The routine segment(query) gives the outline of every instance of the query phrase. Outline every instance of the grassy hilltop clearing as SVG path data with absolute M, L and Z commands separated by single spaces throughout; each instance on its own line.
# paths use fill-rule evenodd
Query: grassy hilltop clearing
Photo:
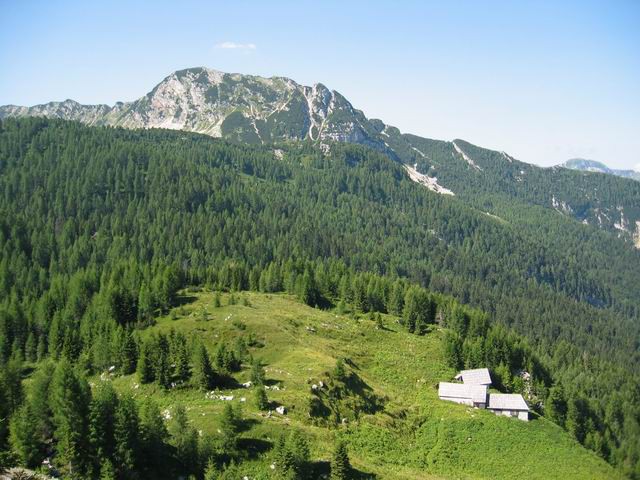
M 365 477 L 399 479 L 420 478 L 547 479 L 551 478 L 602 479 L 620 478 L 611 466 L 579 444 L 558 426 L 535 414 L 529 423 L 496 416 L 489 412 L 437 400 L 437 382 L 451 379 L 455 372 L 445 365 L 442 337 L 445 331 L 435 326 L 424 336 L 411 335 L 390 315 L 382 315 L 382 329 L 366 316 L 343 315 L 311 308 L 284 294 L 238 293 L 219 296 L 221 306 L 217 307 L 214 292 L 188 292 L 181 297 L 183 304 L 157 320 L 157 324 L 143 331 L 143 337 L 159 333 L 182 332 L 191 341 L 195 338 L 202 340 L 213 359 L 219 341 L 231 346 L 241 337 L 249 346 L 249 354 L 265 366 L 267 391 L 270 408 L 286 406 L 286 415 L 261 413 L 255 405 L 255 387 L 245 388 L 240 385 L 250 379 L 250 368 L 245 364 L 233 377 L 237 385 L 215 393 L 234 397 L 229 401 L 209 398 L 205 392 L 179 386 L 165 391 L 155 384 L 141 385 L 136 374 L 113 378 L 118 391 L 132 393 L 138 400 L 152 395 L 168 419 L 179 404 L 185 407 L 191 424 L 201 433 L 217 434 L 222 411 L 226 404 L 241 405 L 243 422 L 241 442 L 256 458 L 241 463 L 242 473 L 252 478 L 268 478 L 271 471 L 270 451 L 281 433 L 299 429 L 309 441 L 314 467 L 318 473 L 327 470 L 333 446 L 338 438 L 346 440 L 352 465 Z M 315 422 L 308 416 L 312 385 L 324 380 L 325 388 L 339 358 L 344 361 L 346 391 L 350 397 L 342 401 L 339 408 L 346 419 L 337 426 Z M 348 406 L 358 404 L 358 415 Z

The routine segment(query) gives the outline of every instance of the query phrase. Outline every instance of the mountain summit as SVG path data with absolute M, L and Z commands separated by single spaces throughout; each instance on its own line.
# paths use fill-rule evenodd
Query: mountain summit
M 640 181 L 640 172 L 632 170 L 624 170 L 612 169 L 603 163 L 598 161 L 579 158 L 575 158 L 567 161 L 560 165 L 562 167 L 574 170 L 592 172 L 596 172 L 614 175 L 626 178 L 629 178 Z
M 636 208 L 639 192 L 636 184 L 602 189 L 602 179 L 556 167 L 547 169 L 518 161 L 506 153 L 481 148 L 462 140 L 440 141 L 404 133 L 380 120 L 368 118 L 337 91 L 329 89 L 320 83 L 305 87 L 285 77 L 265 77 L 223 72 L 202 67 L 176 71 L 165 78 L 146 95 L 132 102 L 119 102 L 114 105 L 83 105 L 71 100 L 26 107 L 9 105 L 0 107 L 0 118 L 31 116 L 73 120 L 94 126 L 108 125 L 129 128 L 159 128 L 188 131 L 250 144 L 275 144 L 292 141 L 312 141 L 328 152 L 334 142 L 354 143 L 372 148 L 401 163 L 411 180 L 439 194 L 455 196 L 486 213 L 502 216 L 500 209 L 489 207 L 505 201 L 510 205 L 515 201 L 541 206 L 609 231 L 627 239 L 640 248 L 640 211 Z M 629 190 L 630 195 L 615 195 L 605 199 L 603 192 Z
M 184 130 L 251 143 L 268 143 L 286 140 L 324 140 L 365 143 L 376 134 L 362 112 L 355 109 L 343 96 L 319 83 L 312 86 L 303 86 L 288 78 L 278 77 L 267 78 L 256 76 L 224 73 L 213 69 L 199 67 L 177 71 L 169 75 L 145 96 L 132 102 L 118 102 L 114 106 L 100 105 L 83 105 L 71 100 L 27 107 L 10 106 L 0 107 L 0 118 L 18 116 L 41 116 L 79 121 L 91 125 L 110 125 L 131 128 L 162 128 Z

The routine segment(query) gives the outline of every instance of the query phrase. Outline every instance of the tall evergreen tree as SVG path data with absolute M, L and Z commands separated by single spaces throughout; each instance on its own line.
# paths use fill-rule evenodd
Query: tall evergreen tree
M 236 411 L 230 403 L 226 403 L 220 418 L 220 429 L 223 439 L 223 444 L 227 454 L 233 456 L 237 453 L 239 428 L 241 419 L 239 417 Z
M 254 386 L 258 387 L 262 387 L 265 382 L 265 373 L 264 368 L 261 363 L 259 359 L 254 359 L 251 365 L 250 379 Z
M 138 356 L 138 347 L 132 332 L 131 329 L 127 328 L 122 330 L 122 335 L 119 364 L 122 374 L 127 375 L 136 371 Z
M 124 396 L 118 403 L 115 413 L 114 436 L 115 453 L 114 456 L 115 464 L 120 477 L 126 479 L 135 477 L 140 459 L 139 430 L 139 420 L 136 403 L 132 397 L 128 396 Z
M 346 445 L 343 441 L 338 441 L 335 447 L 331 460 L 331 480 L 345 480 L 351 478 L 351 468 Z
M 402 315 L 404 307 L 404 295 L 405 295 L 403 283 L 399 280 L 396 280 L 393 285 L 391 291 L 387 308 L 389 312 L 395 315 Z
M 100 466 L 103 458 L 113 458 L 115 442 L 114 431 L 116 416 L 116 411 L 118 407 L 118 399 L 115 390 L 110 382 L 102 382 L 96 390 L 90 405 L 89 414 L 89 439 L 92 450 L 96 457 L 96 467 Z
M 258 410 L 263 411 L 267 410 L 269 406 L 269 401 L 265 389 L 262 385 L 255 385 L 255 405 Z
M 174 367 L 175 377 L 179 380 L 184 382 L 189 380 L 192 374 L 191 370 L 189 354 L 186 339 L 183 334 L 177 333 L 171 347 Z
M 174 411 L 174 417 L 172 423 L 171 436 L 171 440 L 176 450 L 176 457 L 182 471 L 186 473 L 193 473 L 198 464 L 198 435 L 195 429 L 189 423 L 187 418 L 186 411 L 183 406 L 177 406 Z
M 567 403 L 564 391 L 561 385 L 556 385 L 549 390 L 549 394 L 545 403 L 545 416 L 546 416 L 560 426 L 564 426 L 567 418 Z
M 206 347 L 200 342 L 196 348 L 194 360 L 193 382 L 199 389 L 205 391 L 211 389 L 214 383 L 214 373 Z
M 100 473 L 99 480 L 117 480 L 115 469 L 112 462 L 108 459 L 104 459 L 101 464 L 100 469 Z
M 87 428 L 90 397 L 90 389 L 85 379 L 75 372 L 71 364 L 66 359 L 62 359 L 57 366 L 53 378 L 51 388 L 51 400 L 55 429 L 54 435 L 57 442 L 57 452 L 56 461 L 61 471 L 72 478 L 83 478 L 89 466 L 88 443 L 88 433 Z
M 169 388 L 171 381 L 170 353 L 169 344 L 167 338 L 164 334 L 159 334 L 156 341 L 155 364 L 154 375 L 157 383 L 165 389 Z
M 163 472 L 167 463 L 167 456 L 166 445 L 169 435 L 157 403 L 152 399 L 146 399 L 142 404 L 140 410 L 140 434 L 139 438 L 141 455 L 142 459 L 140 464 L 144 471 L 150 474 Z
M 137 364 L 137 371 L 140 382 L 144 384 L 153 382 L 156 379 L 154 361 L 155 361 L 154 348 L 154 344 L 150 339 L 142 342 L 140 354 Z
M 428 293 L 423 289 L 419 287 L 412 287 L 407 290 L 405 296 L 403 314 L 403 321 L 409 332 L 415 333 L 420 335 L 425 333 L 427 325 L 434 322 L 434 317 L 433 306 Z
M 39 465 L 43 458 L 44 445 L 38 435 L 38 424 L 29 404 L 27 402 L 12 415 L 10 423 L 10 441 L 11 449 L 19 459 L 21 464 L 27 467 L 33 468 Z

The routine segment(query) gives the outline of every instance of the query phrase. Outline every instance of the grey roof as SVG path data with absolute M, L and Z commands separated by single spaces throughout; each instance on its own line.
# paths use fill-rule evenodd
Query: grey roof
M 482 368 L 478 369 L 465 370 L 461 371 L 455 378 L 461 380 L 466 384 L 479 385 L 490 385 L 492 382 L 490 374 L 488 368 Z
M 522 395 L 518 394 L 496 394 L 490 393 L 489 398 L 488 409 L 511 410 L 521 410 L 528 411 L 529 409 Z
M 472 400 L 475 403 L 486 403 L 487 391 L 487 387 L 484 385 L 470 385 L 453 383 L 441 382 L 439 384 L 439 397 L 446 397 L 468 399 Z

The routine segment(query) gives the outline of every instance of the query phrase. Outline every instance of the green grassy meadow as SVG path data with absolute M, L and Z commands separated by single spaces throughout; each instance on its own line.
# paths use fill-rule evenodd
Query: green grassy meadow
M 424 337 L 405 333 L 395 317 L 383 315 L 384 329 L 377 328 L 375 322 L 367 318 L 310 308 L 285 294 L 235 293 L 236 304 L 230 305 L 230 294 L 221 294 L 222 306 L 215 307 L 214 292 L 185 292 L 181 298 L 182 304 L 157 320 L 157 324 L 141 332 L 142 337 L 157 332 L 181 331 L 189 337 L 202 339 L 211 355 L 221 340 L 231 346 L 238 337 L 251 338 L 250 354 L 265 364 L 269 400 L 273 406 L 284 405 L 288 413 L 268 416 L 254 406 L 254 388 L 235 388 L 216 392 L 234 396 L 232 403 L 241 405 L 244 419 L 243 442 L 251 458 L 242 464 L 250 478 L 269 478 L 271 471 L 268 451 L 283 430 L 298 429 L 304 432 L 310 443 L 312 458 L 318 462 L 328 462 L 336 437 L 343 437 L 347 442 L 351 461 L 364 478 L 403 479 L 551 479 L 613 479 L 621 477 L 603 460 L 584 448 L 559 427 L 543 418 L 535 417 L 529 423 L 494 415 L 489 412 L 437 400 L 437 382 L 451 379 L 455 373 L 444 363 L 441 338 L 444 332 L 435 326 Z M 374 413 L 364 414 L 333 426 L 315 425 L 307 414 L 312 385 L 325 377 L 341 357 L 361 381 L 361 387 L 376 396 L 384 405 Z M 169 416 L 177 404 L 184 405 L 195 428 L 215 435 L 219 416 L 226 401 L 206 398 L 205 393 L 189 387 L 177 387 L 166 391 L 154 384 L 140 385 L 136 375 L 113 378 L 118 391 L 129 391 L 138 399 L 151 395 Z M 243 364 L 243 370 L 233 376 L 240 385 L 249 379 L 249 367 Z

